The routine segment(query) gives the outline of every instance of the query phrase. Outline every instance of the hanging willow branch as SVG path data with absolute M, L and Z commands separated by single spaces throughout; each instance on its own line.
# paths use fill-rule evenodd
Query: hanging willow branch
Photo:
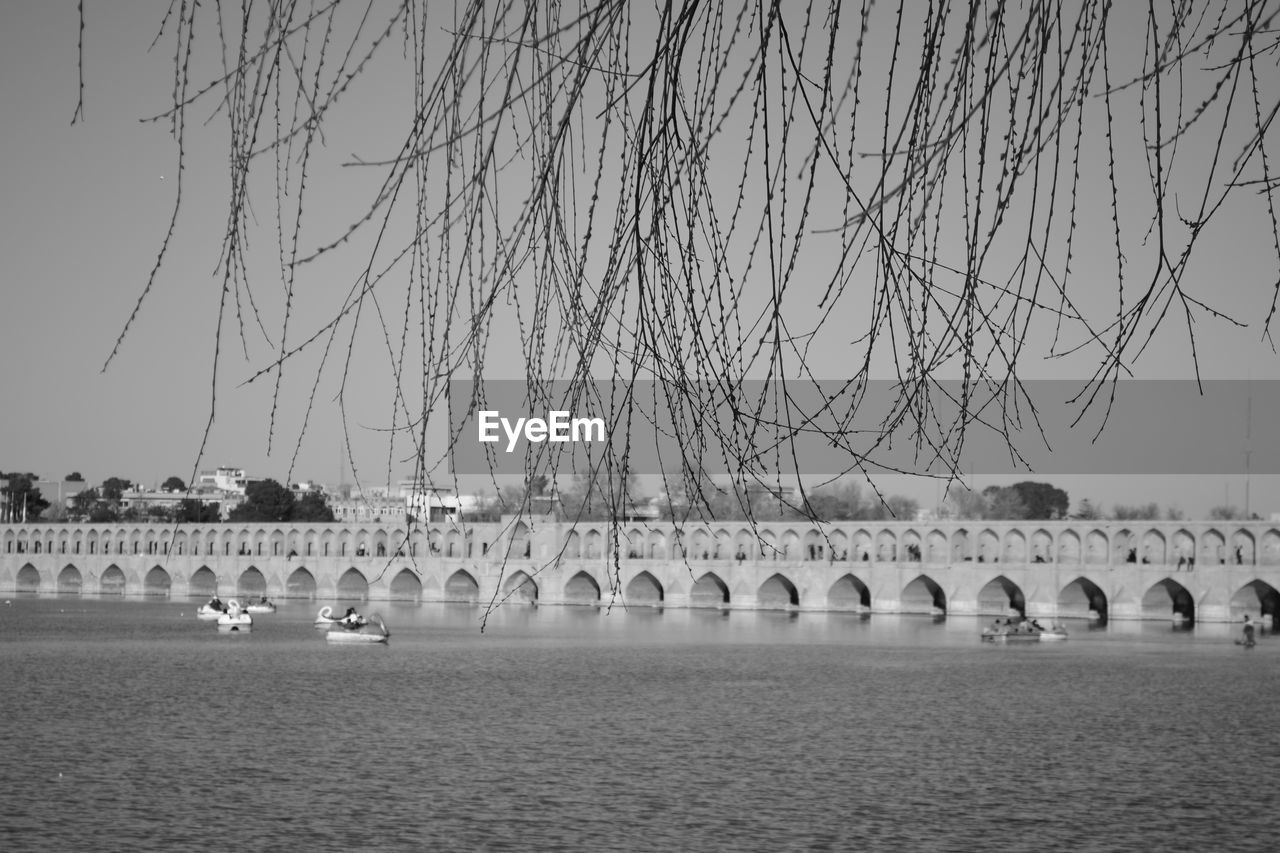
M 1132 360 L 1172 318 L 1198 376 L 1198 324 L 1231 322 L 1191 270 L 1228 197 L 1242 196 L 1268 224 L 1280 269 L 1269 134 L 1279 109 L 1277 0 L 930 2 L 687 0 L 524 3 L 331 0 L 224 3 L 175 0 L 160 28 L 174 46 L 173 102 L 163 113 L 187 168 L 194 132 L 228 132 L 229 204 L 216 287 L 221 289 L 216 362 L 231 313 L 242 340 L 259 333 L 274 352 L 253 378 L 275 380 L 271 435 L 286 376 L 305 352 L 338 375 L 343 408 L 362 325 L 377 327 L 393 390 L 386 401 L 392 445 L 409 436 L 420 476 L 448 457 L 427 442 L 428 416 L 443 410 L 447 380 L 524 374 L 531 408 L 549 399 L 551 379 L 569 380 L 569 402 L 613 411 L 614 441 L 589 472 L 622 515 L 632 449 L 664 433 L 679 447 L 666 490 L 706 504 L 705 454 L 724 457 L 738 488 L 786 475 L 799 437 L 847 449 L 849 471 L 868 471 L 868 459 L 893 436 L 909 436 L 922 458 L 953 474 L 967 433 L 978 427 L 1008 434 L 1036 415 L 1022 388 L 1028 362 L 1064 357 L 1086 365 L 1080 404 L 1107 409 Z M 254 195 L 274 196 L 277 271 L 267 274 L 249 262 Z M 298 309 L 332 296 L 325 272 L 357 255 L 361 260 L 321 322 L 299 328 Z M 897 401 L 870 424 L 862 405 L 868 379 L 889 376 L 900 381 Z M 362 149 L 334 162 L 328 140 L 347 137 L 376 101 L 388 105 L 364 131 Z M 1260 334 L 1269 339 L 1280 281 L 1256 281 Z M 604 378 L 624 389 L 657 379 L 648 396 L 623 391 L 620 405 L 592 398 Z M 789 384 L 826 379 L 818 405 L 799 402 Z M 318 204 L 331 213 L 336 199 L 346 227 L 309 226 Z M 348 191 L 353 172 L 368 180 L 363 203 Z M 551 470 L 550 455 L 531 459 L 529 477 Z M 748 393 L 749 380 L 771 380 L 767 394 Z M 942 390 L 939 379 L 960 380 L 958 394 Z M 308 418 L 320 384 L 311 376 Z

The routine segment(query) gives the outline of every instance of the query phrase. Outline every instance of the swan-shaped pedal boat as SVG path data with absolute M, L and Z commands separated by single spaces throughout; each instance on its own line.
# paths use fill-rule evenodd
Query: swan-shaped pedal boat
M 389 632 L 379 615 L 374 614 L 359 624 L 351 624 L 339 620 L 330 625 L 325 635 L 327 642 L 340 644 L 383 643 L 388 642 Z
M 246 632 L 252 630 L 252 616 L 243 610 L 237 600 L 233 599 L 227 603 L 227 611 L 218 617 L 218 629 L 222 632 Z
M 252 614 L 268 614 L 277 612 L 277 606 L 272 602 L 264 598 L 261 601 L 249 604 L 244 608 L 247 613 Z

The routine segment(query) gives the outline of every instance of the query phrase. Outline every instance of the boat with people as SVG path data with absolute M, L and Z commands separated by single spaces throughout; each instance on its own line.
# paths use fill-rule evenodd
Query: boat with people
M 340 644 L 383 643 L 388 641 L 390 633 L 380 616 L 373 613 L 367 618 L 349 610 L 348 615 L 330 625 L 325 635 L 327 642 Z
M 210 601 L 200 607 L 196 611 L 196 615 L 199 620 L 213 620 L 217 619 L 227 611 L 227 606 L 215 596 Z
M 237 600 L 233 599 L 227 602 L 227 611 L 219 616 L 217 621 L 219 632 L 244 632 L 252 629 L 252 616 L 243 610 Z
M 253 614 L 268 614 L 277 612 L 277 606 L 264 596 L 259 601 L 249 604 L 245 608 L 246 612 Z
M 1047 628 L 1034 619 L 1011 619 L 998 619 L 990 626 L 983 630 L 981 637 L 982 641 L 1010 643 L 1021 643 L 1065 640 L 1068 636 L 1067 630 L 1055 622 Z

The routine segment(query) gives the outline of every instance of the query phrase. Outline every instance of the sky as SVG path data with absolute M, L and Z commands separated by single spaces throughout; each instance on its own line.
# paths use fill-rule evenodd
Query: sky
M 7 367 L 0 376 L 0 470 L 32 471 L 49 480 L 77 470 L 92 482 L 119 475 L 148 485 L 224 464 L 279 479 L 386 483 L 413 471 L 405 443 L 388 449 L 389 406 L 374 375 L 376 358 L 355 362 L 341 408 L 332 373 L 320 383 L 308 415 L 310 359 L 284 387 L 273 427 L 271 381 L 242 384 L 270 359 L 276 338 L 255 334 L 251 319 L 244 340 L 226 333 L 217 381 L 210 375 L 220 294 L 217 266 L 227 207 L 226 151 L 218 117 L 190 137 L 184 174 L 183 203 L 164 266 L 114 360 L 103 370 L 156 261 L 174 203 L 178 154 L 166 122 L 142 121 L 166 109 L 173 80 L 171 40 L 149 50 L 168 0 L 85 4 L 83 119 L 72 124 L 79 92 L 77 4 L 42 0 L 8 0 L 0 10 L 0 224 L 0 362 Z M 1260 284 L 1275 277 L 1276 260 L 1258 205 L 1226 209 L 1227 226 L 1206 235 L 1205 261 L 1194 268 L 1196 293 L 1244 320 L 1246 328 L 1208 322 L 1196 334 L 1202 374 L 1217 379 L 1280 380 L 1280 361 L 1260 332 L 1268 301 Z M 1280 512 L 1280 476 L 1245 473 L 1241 451 L 1239 468 L 1212 473 L 1156 475 L 1152 472 L 1045 476 L 1072 495 L 1102 504 L 1159 502 L 1195 517 L 1224 502 L 1244 506 L 1246 488 L 1253 513 Z M 401 134 L 405 99 L 379 83 L 385 70 L 375 64 L 370 85 L 351 91 L 351 117 L 326 137 L 317 169 L 339 163 L 356 150 L 385 155 Z M 1176 331 L 1161 334 L 1132 369 L 1142 379 L 1189 378 L 1193 373 L 1185 341 Z M 348 287 L 356 267 L 338 258 L 303 283 L 320 307 L 299 309 L 296 328 L 309 329 Z M 308 223 L 337 234 L 348 217 L 341 203 L 359 195 L 347 174 L 338 174 L 308 213 Z M 1074 272 L 1106 293 L 1110 261 L 1105 251 L 1080 250 Z M 253 257 L 271 261 L 276 231 L 268 206 L 257 196 Z M 940 486 L 933 482 L 886 476 L 883 490 L 908 493 L 928 507 L 940 499 Z M 1028 368 L 1034 378 L 1081 378 L 1070 364 L 1047 360 Z M 814 360 L 816 373 L 838 379 L 841 351 L 832 344 Z M 1117 181 L 1145 181 L 1143 165 L 1129 162 Z M 978 487 L 1031 477 L 977 475 Z M 1252 441 L 1267 441 L 1271 424 L 1251 424 Z M 1081 210 L 1085 233 L 1106 210 Z M 217 416 L 198 462 L 215 392 Z M 1244 440 L 1243 412 L 1237 437 L 1206 436 L 1207 441 Z M 1132 247 L 1135 269 L 1149 245 Z M 305 416 L 306 435 L 294 453 Z

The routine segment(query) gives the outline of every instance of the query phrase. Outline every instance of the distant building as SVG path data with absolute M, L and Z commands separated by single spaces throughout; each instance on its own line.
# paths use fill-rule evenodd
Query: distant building
M 233 493 L 243 496 L 246 485 L 264 478 L 251 478 L 246 475 L 245 469 L 226 467 L 220 467 L 212 471 L 203 471 L 199 473 L 192 489 L 197 491 L 214 490 L 226 493 Z

